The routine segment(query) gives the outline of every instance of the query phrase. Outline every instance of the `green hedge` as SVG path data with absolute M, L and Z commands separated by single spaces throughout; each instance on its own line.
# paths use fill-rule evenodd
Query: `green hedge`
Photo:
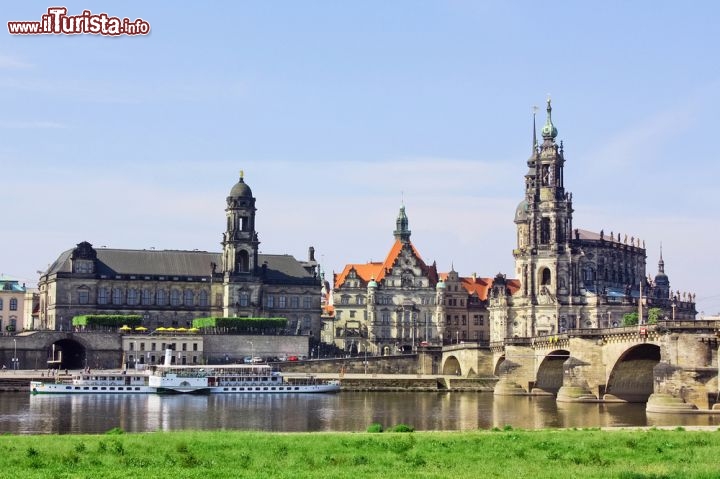
M 119 327 L 126 325 L 130 327 L 139 326 L 142 321 L 142 315 L 80 315 L 72 318 L 72 326 L 78 326 L 91 327 L 95 326 L 110 327 Z
M 241 332 L 246 332 L 264 330 L 280 330 L 287 327 L 287 318 L 274 318 L 234 317 L 205 317 L 203 318 L 197 318 L 193 320 L 193 327 L 201 329 L 206 328 L 217 328 Z

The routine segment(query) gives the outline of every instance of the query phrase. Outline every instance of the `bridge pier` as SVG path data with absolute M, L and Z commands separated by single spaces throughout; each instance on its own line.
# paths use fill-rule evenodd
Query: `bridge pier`
M 715 334 L 687 335 L 674 333 L 663 335 L 661 343 L 661 361 L 653 368 L 654 390 L 647 403 L 647 412 L 675 413 L 717 410 L 718 378 L 718 340 Z
M 585 339 L 571 336 L 568 341 L 571 355 L 563 364 L 563 384 L 557 395 L 557 402 L 596 402 L 601 401 L 605 391 L 606 383 L 606 377 L 603 359 L 602 340 L 593 339 Z
M 499 364 L 497 373 L 499 379 L 494 388 L 494 395 L 501 396 L 506 396 L 529 395 L 532 387 L 535 381 L 535 364 L 536 360 L 534 351 L 532 347 L 528 345 L 505 345 L 505 359 Z

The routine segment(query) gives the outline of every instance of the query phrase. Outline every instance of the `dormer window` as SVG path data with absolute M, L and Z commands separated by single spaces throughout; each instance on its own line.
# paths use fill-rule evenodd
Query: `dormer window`
M 73 272 L 81 274 L 90 274 L 94 272 L 94 265 L 93 261 L 89 260 L 73 260 Z

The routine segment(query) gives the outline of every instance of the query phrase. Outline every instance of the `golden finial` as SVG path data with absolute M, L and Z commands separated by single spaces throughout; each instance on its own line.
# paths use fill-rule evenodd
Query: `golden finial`
M 244 176 L 244 172 L 241 168 L 240 173 L 240 179 L 243 179 Z

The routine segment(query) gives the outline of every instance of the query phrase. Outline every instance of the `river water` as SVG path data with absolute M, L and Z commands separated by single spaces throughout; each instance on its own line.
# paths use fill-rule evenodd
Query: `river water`
M 342 392 L 337 394 L 258 395 L 248 394 L 199 396 L 187 395 L 165 396 L 151 395 L 32 395 L 25 393 L 0 393 L 0 433 L 39 434 L 64 433 L 103 433 L 115 427 L 131 432 L 190 430 L 252 430 L 282 432 L 339 431 L 365 431 L 370 424 L 379 423 L 387 427 L 405 423 L 419 430 L 462 430 L 487 429 L 509 425 L 521 429 L 656 426 L 720 426 L 720 417 L 711 415 L 673 415 L 645 413 L 645 404 L 576 404 L 556 403 L 553 397 L 495 397 L 491 393 L 459 392 L 432 393 L 384 392 Z

